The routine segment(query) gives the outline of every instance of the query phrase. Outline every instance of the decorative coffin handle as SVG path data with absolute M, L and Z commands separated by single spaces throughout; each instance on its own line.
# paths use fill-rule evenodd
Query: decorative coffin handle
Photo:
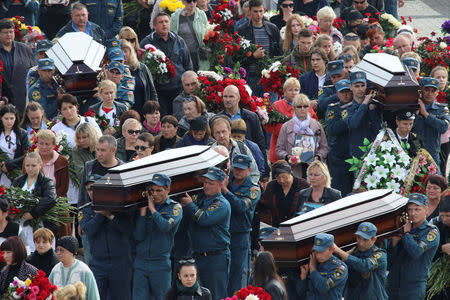
M 106 182 L 104 183 L 109 185 L 113 183 L 111 183 L 111 179 L 108 175 L 108 177 L 106 177 Z

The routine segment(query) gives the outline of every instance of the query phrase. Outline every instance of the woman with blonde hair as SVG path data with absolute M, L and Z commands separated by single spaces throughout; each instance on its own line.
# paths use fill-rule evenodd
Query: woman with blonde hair
M 313 49 L 315 47 L 320 48 L 324 50 L 327 56 L 329 61 L 335 60 L 337 56 L 334 50 L 332 37 L 326 34 L 322 34 L 318 36 L 313 45 Z
M 97 130 L 89 123 L 83 123 L 76 129 L 75 134 L 75 146 L 72 151 L 72 159 L 75 173 L 81 183 L 84 166 L 87 161 L 92 160 L 96 158 L 95 153 L 96 149 L 96 145 L 100 136 Z
M 304 213 L 314 209 L 321 205 L 328 204 L 334 201 L 342 198 L 341 191 L 331 188 L 331 177 L 328 168 L 326 164 L 320 161 L 313 161 L 309 166 L 307 170 L 307 180 L 312 186 L 301 191 L 299 195 L 299 199 L 297 203 L 297 212 L 301 212 Z
M 299 33 L 302 28 L 305 28 L 305 26 L 302 19 L 300 15 L 296 14 L 292 14 L 287 20 L 286 22 L 284 38 L 283 43 L 283 51 L 284 53 L 288 53 L 292 51 L 296 45 L 297 43 L 297 37 Z
M 140 48 L 139 41 L 139 39 L 135 31 L 131 27 L 127 26 L 123 26 L 120 31 L 119 34 L 119 39 L 123 39 L 129 42 L 135 51 L 137 55 L 138 60 L 141 60 L 143 55 L 145 52 L 145 50 Z
M 87 291 L 86 287 L 83 283 L 79 281 L 79 282 L 75 283 L 75 285 L 69 285 L 62 287 L 57 290 L 55 294 L 56 300 L 83 300 L 85 299 L 86 291 Z
M 135 110 L 139 112 L 141 111 L 145 101 L 149 100 L 158 101 L 158 96 L 154 84 L 153 78 L 147 66 L 142 63 L 138 61 L 135 50 L 132 46 L 128 41 L 121 39 L 121 47 L 124 54 L 125 58 L 124 64 L 128 65 L 130 69 L 131 74 L 135 79 L 134 102 L 131 109 Z
M 333 22 L 336 17 L 336 15 L 331 7 L 327 6 L 325 6 L 320 9 L 317 13 L 317 17 L 318 25 L 322 33 L 328 35 L 332 38 L 333 42 L 339 42 L 341 45 L 343 42 L 343 38 L 342 33 L 333 26 Z

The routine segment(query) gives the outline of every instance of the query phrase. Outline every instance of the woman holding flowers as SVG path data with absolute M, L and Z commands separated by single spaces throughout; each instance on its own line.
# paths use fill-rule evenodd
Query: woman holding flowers
M 262 251 L 258 253 L 254 262 L 254 285 L 258 287 L 262 287 L 265 291 L 269 293 L 273 300 L 288 300 L 287 292 L 282 278 L 278 275 L 278 271 L 272 253 L 267 251 Z
M 2 295 L 8 290 L 9 284 L 13 282 L 15 276 L 19 279 L 24 281 L 30 277 L 28 276 L 35 276 L 38 271 L 35 267 L 25 261 L 27 256 L 27 252 L 24 244 L 21 239 L 17 236 L 13 236 L 8 238 L 2 243 L 0 247 L 0 251 L 3 251 L 3 257 L 7 265 L 1 270 L 0 277 L 0 292 Z
M 47 129 L 47 121 L 43 107 L 37 101 L 32 101 L 27 104 L 23 118 L 20 127 L 27 131 L 28 137 L 31 140 L 40 129 Z
M 292 14 L 287 20 L 286 22 L 285 31 L 282 48 L 284 53 L 290 53 L 294 48 L 297 44 L 297 37 L 301 29 L 305 27 L 304 23 L 300 15 L 296 14 Z
M 6 105 L 1 108 L 0 113 L 0 161 L 1 173 L 0 184 L 8 186 L 12 183 L 8 177 L 11 177 L 12 173 L 8 174 L 8 173 L 21 168 L 24 157 L 24 153 L 28 151 L 29 143 L 27 132 L 19 127 L 20 119 L 18 110 L 12 105 Z
M 427 220 L 429 221 L 433 218 L 439 216 L 440 208 L 440 204 L 442 197 L 442 193 L 446 190 L 448 186 L 447 181 L 444 176 L 437 174 L 430 174 L 425 181 L 425 192 L 429 200 L 428 205 Z
M 292 119 L 285 123 L 283 125 L 280 131 L 276 148 L 276 153 L 278 157 L 291 163 L 294 176 L 298 178 L 301 178 L 303 174 L 302 168 L 306 169 L 307 163 L 296 160 L 291 160 L 293 153 L 293 148 L 300 148 L 297 142 L 298 138 L 303 137 L 311 139 L 312 138 L 315 142 L 313 146 L 315 149 L 313 155 L 315 160 L 325 160 L 328 153 L 328 146 L 326 137 L 322 125 L 311 117 L 309 113 L 310 107 L 310 101 L 307 96 L 303 94 L 300 94 L 295 96 L 292 104 L 294 109 L 294 114 Z
M 39 203 L 32 208 L 29 212 L 24 213 L 21 220 L 21 224 L 23 227 L 23 233 L 25 237 L 25 242 L 29 248 L 30 252 L 34 252 L 35 248 L 33 240 L 33 228 L 30 226 L 23 226 L 25 221 L 39 218 L 42 216 L 56 204 L 56 190 L 52 179 L 46 176 L 42 172 L 43 163 L 40 155 L 35 152 L 29 152 L 26 156 L 23 163 L 25 171 L 25 174 L 17 178 L 13 181 L 12 186 L 19 187 L 23 190 L 28 192 L 40 198 Z M 51 223 L 45 222 L 40 225 L 50 229 L 56 235 L 57 227 Z
M 199 280 L 197 267 L 193 258 L 183 257 L 177 264 L 175 270 L 172 282 L 172 286 L 170 290 L 166 294 L 165 300 L 180 300 L 184 299 L 197 300 L 211 300 L 212 298 L 210 291 L 207 288 L 200 286 L 200 280 Z
M 204 54 L 205 45 L 203 41 L 208 24 L 208 20 L 204 11 L 196 7 L 197 1 L 195 0 L 182 0 L 182 4 L 186 7 L 177 9 L 171 16 L 170 30 L 182 37 L 186 43 L 189 50 L 193 65 L 193 71 L 204 70 L 209 70 L 209 63 L 208 59 Z

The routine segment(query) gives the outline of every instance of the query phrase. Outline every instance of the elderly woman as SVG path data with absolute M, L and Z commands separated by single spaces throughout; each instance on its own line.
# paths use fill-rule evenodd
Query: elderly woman
M 0 160 L 1 174 L 0 184 L 7 186 L 11 184 L 11 180 L 7 177 L 7 173 L 15 169 L 19 169 L 22 167 L 22 163 L 24 159 L 24 153 L 28 151 L 29 143 L 27 132 L 19 127 L 20 120 L 19 113 L 15 106 L 11 105 L 5 105 L 0 110 L 0 150 L 7 155 L 7 159 L 3 161 Z
M 297 211 L 304 213 L 314 209 L 321 205 L 328 204 L 338 199 L 342 198 L 341 191 L 337 190 L 330 187 L 331 183 L 331 178 L 326 164 L 319 161 L 315 161 L 310 164 L 307 170 L 307 180 L 312 186 L 308 188 L 301 191 L 299 197 L 297 204 Z
M 139 113 L 136 111 L 131 109 L 126 111 L 125 111 L 120 118 L 120 125 L 119 130 L 113 135 L 116 139 L 120 139 L 118 138 L 122 137 L 122 127 L 125 121 L 128 119 L 132 118 L 138 120 L 140 123 L 141 121 L 141 117 Z
M 281 129 L 279 135 L 276 148 L 276 153 L 279 158 L 283 158 L 291 163 L 294 176 L 298 178 L 302 178 L 302 168 L 306 168 L 306 163 L 298 160 L 290 160 L 294 150 L 304 148 L 302 152 L 307 153 L 307 149 L 299 144 L 299 140 L 314 140 L 313 151 L 314 159 L 326 160 L 325 159 L 329 150 L 324 130 L 319 122 L 311 118 L 309 112 L 310 106 L 310 102 L 307 96 L 299 93 L 294 99 L 292 104 L 294 108 L 294 113 L 293 118 L 284 124 Z
M 209 70 L 209 63 L 208 59 L 204 54 L 205 45 L 203 41 L 207 26 L 209 25 L 205 12 L 196 7 L 198 1 L 190 0 L 181 0 L 184 7 L 177 10 L 171 15 L 170 30 L 182 37 L 186 43 L 189 50 L 193 65 L 194 71 L 203 70 Z
M 183 106 L 184 116 L 180 120 L 178 124 L 178 128 L 177 135 L 181 137 L 189 130 L 190 126 L 190 121 L 198 117 L 203 116 L 209 121 L 215 115 L 207 112 L 205 103 L 197 96 L 187 96 L 183 101 Z
M 310 51 L 311 63 L 312 70 L 302 75 L 299 80 L 301 87 L 301 93 L 306 94 L 309 98 L 314 100 L 318 99 L 318 93 L 323 87 L 325 82 L 326 76 L 326 67 L 328 60 L 328 58 L 324 50 L 316 47 Z
M 73 162 L 74 170 L 81 183 L 85 163 L 96 158 L 95 153 L 96 149 L 96 145 L 100 136 L 96 129 L 89 123 L 83 123 L 76 129 L 75 134 L 75 146 L 72 152 L 72 158 Z
M 310 186 L 306 180 L 302 178 L 293 177 L 291 166 L 284 160 L 276 161 L 272 166 L 272 178 L 275 179 L 268 183 L 266 188 L 261 198 L 260 203 L 262 209 L 269 211 L 271 215 L 271 225 L 274 227 L 278 227 L 280 223 L 296 216 L 296 211 L 298 198 L 300 191 Z
M 63 117 L 63 119 L 54 125 L 51 129 L 55 132 L 62 130 L 67 134 L 67 140 L 70 148 L 72 149 L 75 145 L 75 141 L 74 137 L 76 128 L 80 125 L 87 122 L 94 126 L 100 135 L 102 133 L 99 127 L 94 118 L 90 117 L 81 117 L 78 112 L 78 101 L 73 95 L 69 94 L 64 94 L 61 99 L 58 103 L 58 107 Z
M 121 40 L 121 47 L 123 51 L 125 59 L 124 63 L 129 66 L 130 71 L 135 80 L 134 98 L 134 102 L 131 108 L 139 112 L 141 111 L 144 104 L 146 100 L 152 100 L 157 101 L 158 99 L 157 93 L 155 87 L 152 75 L 149 70 L 147 66 L 140 62 L 137 58 L 136 52 L 132 45 L 126 40 Z
M 299 33 L 301 29 L 305 27 L 302 19 L 300 15 L 296 14 L 292 14 L 287 20 L 286 22 L 285 31 L 282 48 L 284 53 L 290 53 L 294 48 L 297 44 L 297 38 Z
M 33 240 L 33 228 L 30 226 L 25 226 L 23 225 L 25 221 L 40 217 L 53 207 L 56 203 L 56 192 L 53 180 L 50 178 L 44 175 L 42 171 L 43 163 L 40 155 L 34 151 L 26 155 L 23 163 L 25 171 L 25 174 L 17 178 L 13 181 L 12 186 L 21 188 L 21 189 L 30 193 L 40 198 L 39 203 L 31 209 L 31 211 L 24 214 L 20 222 L 23 228 L 24 239 L 30 252 L 35 251 L 35 246 Z M 44 221 L 43 226 L 51 230 L 55 234 L 57 227 L 53 223 L 49 223 Z
M 278 4 L 279 14 L 275 15 L 270 18 L 270 22 L 274 24 L 281 30 L 286 24 L 290 16 L 292 16 L 294 7 L 294 2 L 291 0 L 278 0 Z
M 150 133 L 154 136 L 158 136 L 161 132 L 160 111 L 160 105 L 158 102 L 154 101 L 146 101 L 143 107 L 142 113 L 144 117 L 144 121 L 142 122 L 143 128 L 146 131 Z
M 30 141 L 36 133 L 41 129 L 47 129 L 47 120 L 45 116 L 45 112 L 42 106 L 37 102 L 33 101 L 28 103 L 25 109 L 24 115 L 21 122 L 20 127 L 26 130 Z
M 203 115 L 197 117 L 190 120 L 189 123 L 189 129 L 180 139 L 176 144 L 176 148 L 183 147 L 193 145 L 208 145 L 214 142 L 214 140 L 211 136 L 211 131 L 208 122 L 207 117 Z
M 137 137 L 142 133 L 142 126 L 138 120 L 131 118 L 126 120 L 122 126 L 122 137 L 117 140 L 117 145 L 116 158 L 122 160 L 123 162 L 127 162 L 131 161 L 136 154 L 135 146 L 137 141 Z
M 103 134 L 108 135 L 113 135 L 115 132 L 114 126 L 115 126 L 123 112 L 124 112 L 128 109 L 126 105 L 114 100 L 115 99 L 117 87 L 115 83 L 109 80 L 104 80 L 99 83 L 98 88 L 98 96 L 100 99 L 102 101 L 90 107 L 96 114 L 96 115 L 103 116 L 109 121 L 109 127 L 104 130 Z
M 435 217 L 439 216 L 440 207 L 440 203 L 442 198 L 442 193 L 446 190 L 448 186 L 447 181 L 444 176 L 436 174 L 432 174 L 434 175 L 429 175 L 425 181 L 425 192 L 427 196 L 429 201 L 428 206 L 427 219 L 428 221 Z
M 180 139 L 177 135 L 178 123 L 177 119 L 171 115 L 167 115 L 162 118 L 161 123 L 161 134 L 155 138 L 155 144 L 154 153 L 155 153 L 169 149 L 176 148 L 176 144 Z
M 141 60 L 143 55 L 145 52 L 145 50 L 140 48 L 139 43 L 139 39 L 136 33 L 131 27 L 127 26 L 123 26 L 119 32 L 119 39 L 123 39 L 129 42 L 135 51 L 137 55 L 138 60 Z
M 331 36 L 333 42 L 338 42 L 342 44 L 343 42 L 343 38 L 342 33 L 333 26 L 333 22 L 336 17 L 336 15 L 333 10 L 330 6 L 325 6 L 320 9 L 317 13 L 317 17 L 318 25 L 321 31 L 321 33 Z
M 134 159 L 140 159 L 145 157 L 150 156 L 154 148 L 154 139 L 153 135 L 147 132 L 142 132 L 137 138 L 137 140 L 135 146 L 135 150 L 137 155 Z
M 290 77 L 285 82 L 283 86 L 283 91 L 284 97 L 278 101 L 274 102 L 273 107 L 279 112 L 287 117 L 292 118 L 294 111 L 292 103 L 296 95 L 298 95 L 300 91 L 300 83 L 296 78 Z M 279 133 L 283 124 L 284 123 L 278 123 L 274 125 L 264 125 L 264 129 L 271 134 L 270 146 L 269 150 L 269 154 L 268 158 L 271 163 L 274 163 L 279 160 L 278 156 L 276 154 L 276 146 L 278 138 Z M 317 120 L 317 116 L 311 106 L 309 112 L 312 117 Z
M 10 237 L 1 244 L 0 249 L 3 253 L 3 258 L 6 262 L 7 266 L 1 270 L 0 277 L 0 292 L 2 295 L 8 290 L 9 284 L 13 282 L 14 278 L 16 277 L 20 280 L 24 281 L 29 278 L 30 275 L 35 276 L 39 270 L 33 266 L 25 261 L 27 256 L 27 252 L 24 244 L 21 239 L 17 236 Z

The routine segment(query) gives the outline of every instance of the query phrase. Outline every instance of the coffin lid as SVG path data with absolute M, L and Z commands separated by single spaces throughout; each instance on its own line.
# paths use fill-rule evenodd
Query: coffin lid
M 110 169 L 108 174 L 94 184 L 94 186 L 103 185 L 109 179 L 112 184 L 125 186 L 136 185 L 142 183 L 149 182 L 155 173 L 162 173 L 170 177 L 202 171 L 212 166 L 215 166 L 225 161 L 227 158 L 213 150 L 211 146 L 205 146 L 196 145 L 186 147 L 166 150 L 138 160 L 121 165 Z
M 401 88 L 405 87 L 414 86 L 418 87 L 418 83 L 406 67 L 401 63 L 400 59 L 396 56 L 384 53 L 369 53 L 364 56 L 362 60 L 349 71 L 354 72 L 361 71 L 366 73 L 367 80 L 368 80 L 382 87 L 392 86 Z M 393 84 L 392 81 L 399 81 L 399 83 Z
M 100 70 L 100 65 L 106 51 L 106 47 L 97 42 L 90 36 L 83 32 L 71 32 L 63 35 L 52 48 L 46 51 L 47 56 L 53 59 L 56 67 L 61 74 L 75 74 L 96 72 Z
M 313 237 L 319 233 L 332 231 L 353 224 L 358 224 L 374 217 L 382 216 L 399 209 L 406 205 L 408 199 L 388 189 L 379 189 L 349 196 L 333 202 L 294 218 L 280 224 L 280 230 L 287 239 L 298 241 Z M 278 233 L 276 230 L 268 239 L 276 238 Z

